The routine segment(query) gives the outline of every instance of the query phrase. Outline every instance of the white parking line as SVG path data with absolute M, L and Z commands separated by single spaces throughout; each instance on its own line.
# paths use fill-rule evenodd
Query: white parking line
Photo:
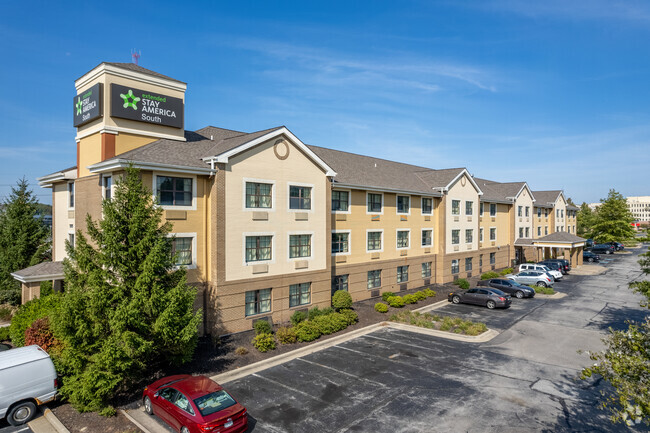
M 342 374 L 349 376 L 361 381 L 368 382 L 378 385 L 385 388 L 387 387 L 385 384 L 358 376 L 326 365 L 311 361 L 301 358 L 296 359 L 313 365 L 314 365 L 328 369 L 336 372 Z M 333 346 L 337 348 L 341 346 Z
M 267 377 L 259 375 L 257 372 L 251 375 L 253 376 L 268 381 L 274 384 L 282 387 L 293 392 L 298 393 L 317 401 L 322 403 L 326 405 L 330 405 L 331 404 L 321 399 L 298 389 L 292 387 L 283 383 Z

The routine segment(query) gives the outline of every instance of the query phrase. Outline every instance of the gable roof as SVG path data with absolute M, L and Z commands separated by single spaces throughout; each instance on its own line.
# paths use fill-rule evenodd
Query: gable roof
M 551 190 L 547 191 L 532 191 L 532 193 L 536 199 L 535 206 L 540 207 L 554 207 L 555 203 L 560 195 L 563 195 L 563 192 L 560 190 Z
M 148 69 L 133 63 L 111 62 L 103 62 L 91 69 L 91 71 L 102 65 L 107 65 L 119 68 L 128 70 L 132 72 L 136 72 L 155 77 L 184 84 L 188 84 L 184 82 L 170 77 Z M 86 73 L 84 76 L 88 74 Z
M 58 279 L 62 279 L 64 275 L 63 261 L 51 261 L 49 262 L 45 262 L 19 270 L 11 274 L 12 277 L 17 280 L 24 283 Z
M 490 202 L 513 203 L 514 201 L 524 189 L 528 187 L 526 182 L 510 182 L 504 183 L 478 178 L 474 178 L 480 188 L 484 193 L 480 201 Z M 536 197 L 531 193 L 532 198 L 534 202 Z

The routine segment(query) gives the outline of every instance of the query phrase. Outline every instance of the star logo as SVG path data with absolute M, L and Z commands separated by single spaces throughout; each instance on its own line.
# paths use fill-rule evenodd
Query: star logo
M 82 114 L 82 102 L 80 98 L 78 98 L 78 100 L 76 104 L 75 103 L 76 111 L 76 115 L 78 115 Z
M 131 107 L 135 110 L 137 110 L 137 106 L 136 103 L 140 101 L 140 98 L 134 95 L 131 89 L 130 88 L 128 92 L 125 96 L 125 94 L 120 94 L 120 96 L 124 101 L 123 108 L 126 108 Z

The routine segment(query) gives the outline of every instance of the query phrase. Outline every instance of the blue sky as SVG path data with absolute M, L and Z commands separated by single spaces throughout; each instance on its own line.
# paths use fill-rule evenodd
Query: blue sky
M 131 48 L 142 50 L 141 65 L 188 83 L 185 118 L 187 130 L 211 125 L 250 132 L 284 124 L 306 143 L 436 168 L 465 167 L 476 176 L 502 181 L 527 181 L 534 190 L 562 189 L 578 203 L 598 201 L 613 187 L 624 195 L 650 195 L 650 2 L 583 0 L 534 2 L 523 0 L 449 1 L 347 1 L 127 2 L 13 2 L 4 4 L 0 24 L 0 78 L 5 87 L 0 99 L 0 198 L 6 197 L 10 187 L 23 175 L 32 183 L 41 202 L 51 203 L 50 191 L 38 187 L 35 178 L 76 164 L 71 98 L 75 94 L 74 80 L 104 60 L 129 62 Z

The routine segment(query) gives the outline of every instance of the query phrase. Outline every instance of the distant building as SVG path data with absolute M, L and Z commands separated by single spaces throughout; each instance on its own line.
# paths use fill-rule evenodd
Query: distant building
M 627 197 L 628 208 L 637 222 L 650 222 L 650 196 L 638 196 L 636 197 Z

